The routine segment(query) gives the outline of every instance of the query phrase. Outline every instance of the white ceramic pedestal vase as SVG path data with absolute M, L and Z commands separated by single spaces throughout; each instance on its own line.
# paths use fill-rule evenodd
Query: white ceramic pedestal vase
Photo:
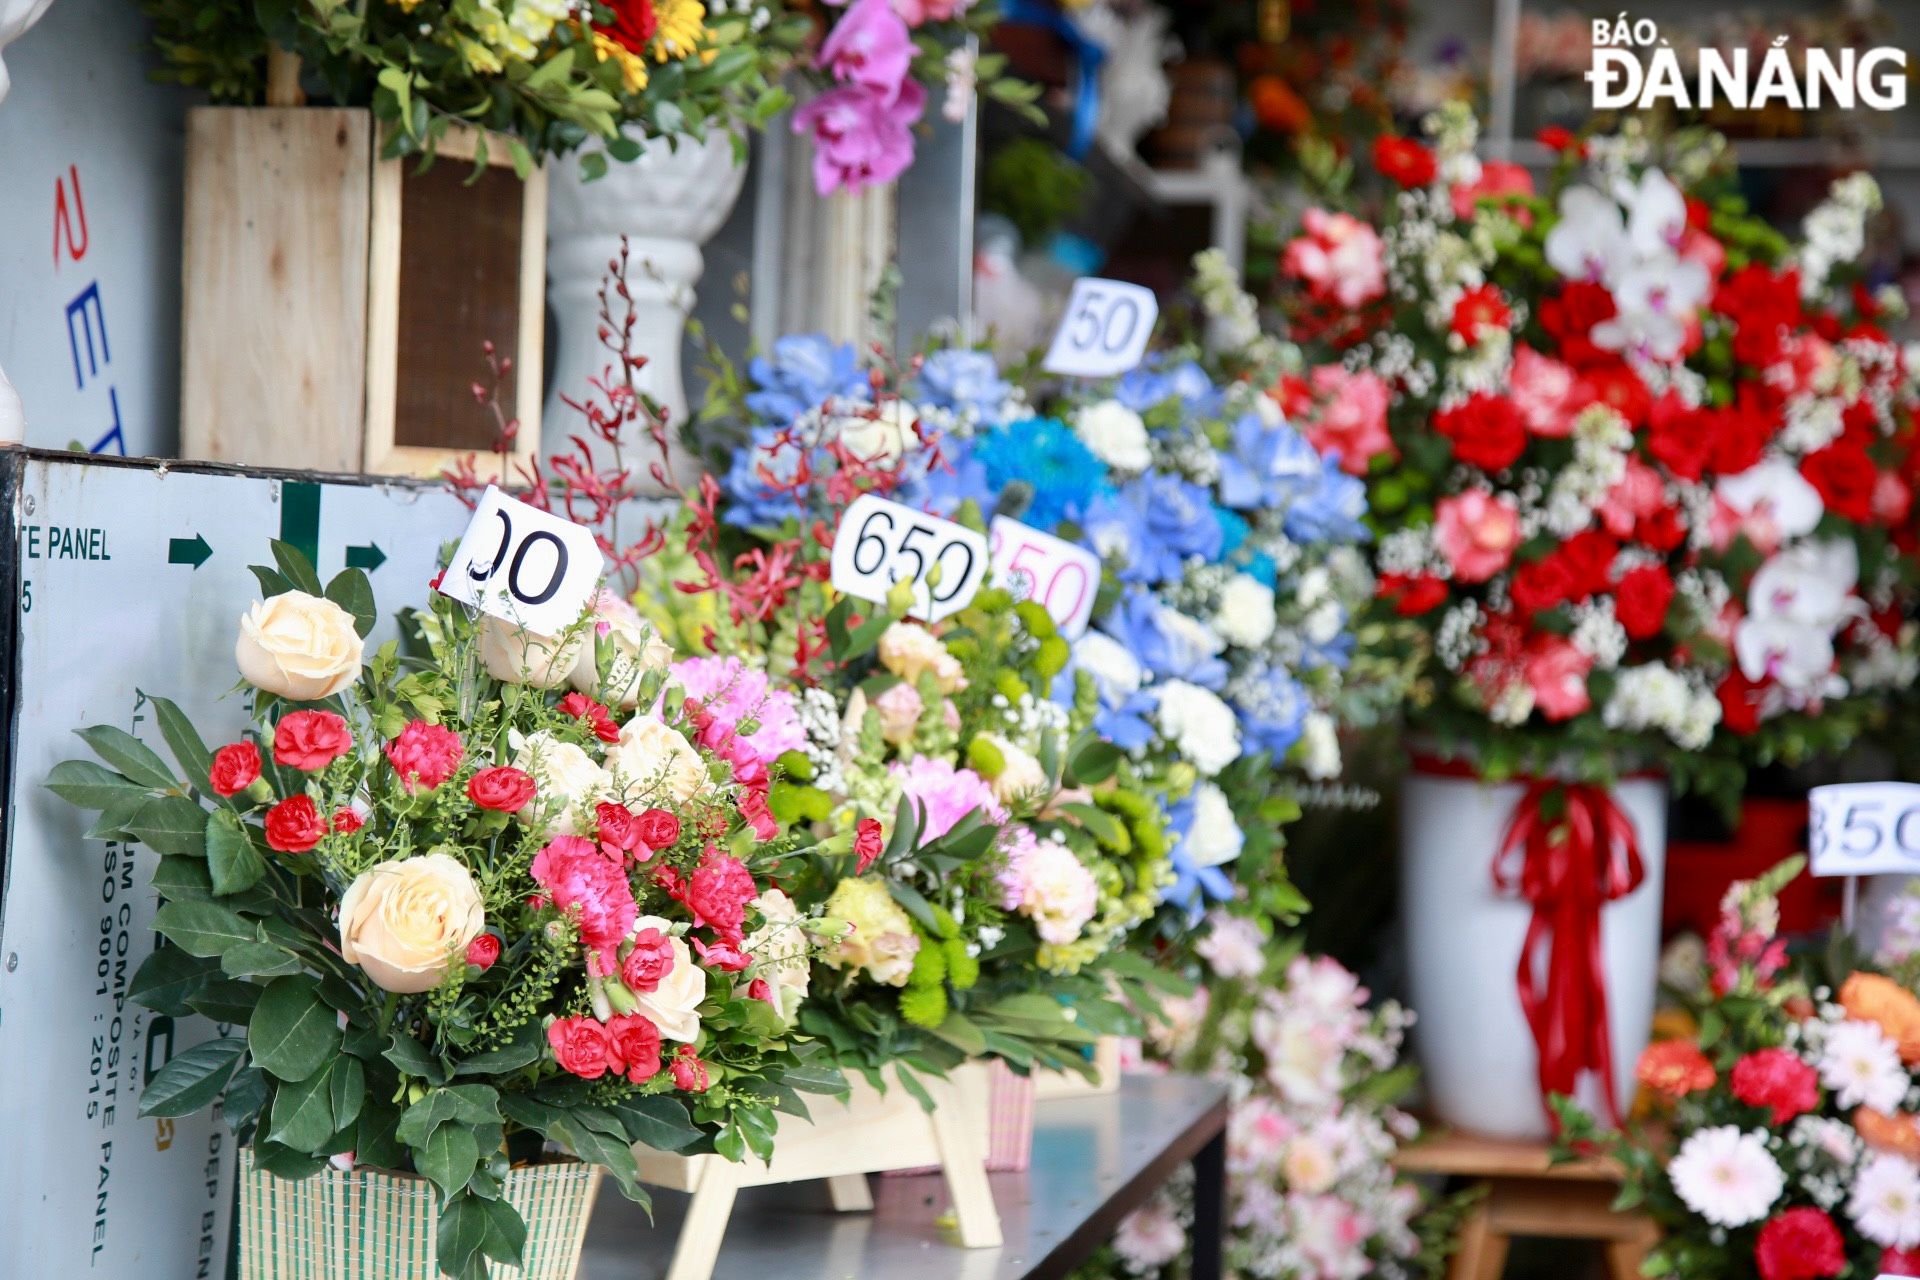
M 1533 909 L 1527 901 L 1495 892 L 1492 864 L 1525 785 L 1515 782 L 1492 784 L 1415 769 L 1404 784 L 1401 819 L 1402 914 L 1406 925 L 1416 1041 L 1433 1111 L 1449 1125 L 1490 1136 L 1539 1139 L 1551 1130 L 1540 1098 L 1535 1043 L 1519 1002 L 1515 975 Z M 1666 789 L 1662 781 L 1638 777 L 1618 784 L 1613 799 L 1635 827 L 1645 877 L 1636 891 L 1601 907 L 1602 956 L 1616 1094 L 1623 1111 L 1632 1099 L 1634 1066 L 1648 1039 L 1655 998 L 1665 846 Z M 1575 1097 L 1604 1118 L 1598 1081 L 1587 1072 Z
M 704 265 L 702 248 L 724 222 L 739 197 L 746 174 L 728 135 L 716 131 L 705 140 L 649 141 L 634 162 L 609 161 L 607 175 L 590 183 L 582 177 L 577 155 L 551 163 L 548 215 L 548 297 L 558 321 L 558 342 L 543 423 L 555 440 L 575 434 L 581 416 L 562 402 L 563 395 L 580 401 L 589 391 L 589 379 L 603 377 L 614 356 L 599 340 L 599 287 L 625 236 L 628 243 L 628 284 L 636 314 L 632 348 L 649 361 L 637 376 L 641 389 L 667 410 L 675 438 L 689 411 L 680 361 L 684 331 Z M 675 480 L 685 484 L 700 468 L 687 449 L 675 447 Z M 651 488 L 642 465 L 634 473 L 639 488 Z

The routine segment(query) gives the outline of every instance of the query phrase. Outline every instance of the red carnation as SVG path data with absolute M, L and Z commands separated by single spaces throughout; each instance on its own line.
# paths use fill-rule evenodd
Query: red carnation
M 209 772 L 209 779 L 212 789 L 222 797 L 231 796 L 247 789 L 261 776 L 261 757 L 257 746 L 249 739 L 220 747 L 213 755 Z
M 537 789 L 535 779 L 525 771 L 509 766 L 501 766 L 480 770 L 470 778 L 467 789 L 470 800 L 479 808 L 506 813 L 515 813 L 525 807 L 534 797 Z
M 677 1087 L 688 1092 L 704 1092 L 709 1086 L 709 1073 L 706 1065 L 696 1054 L 691 1045 L 680 1045 L 675 1049 L 670 1068 L 673 1079 Z
M 491 933 L 482 933 L 475 937 L 468 945 L 465 958 L 468 964 L 475 966 L 483 971 L 491 967 L 498 959 L 501 953 L 501 943 L 499 937 Z
M 766 791 L 755 789 L 746 792 L 741 798 L 738 805 L 739 813 L 752 829 L 757 840 L 766 842 L 779 834 L 779 825 L 768 807 Z
M 856 874 L 865 874 L 884 849 L 884 830 L 880 821 L 873 818 L 861 818 L 856 826 L 856 833 L 852 851 L 857 859 Z
M 1828 1280 L 1839 1275 L 1847 1266 L 1843 1240 L 1840 1232 L 1828 1214 L 1816 1208 L 1803 1206 L 1784 1210 L 1762 1226 L 1755 1247 L 1755 1257 L 1762 1280 Z
M 747 993 L 749 997 L 770 1004 L 775 1004 L 775 999 L 772 987 L 764 978 L 755 978 L 748 984 Z
M 658 1073 L 661 1067 L 662 1035 L 656 1024 L 640 1013 L 615 1016 L 606 1024 L 609 1064 L 614 1071 L 624 1074 L 630 1083 L 643 1083 Z
M 276 724 L 272 751 L 276 764 L 308 772 L 320 771 L 352 748 L 352 740 L 346 719 L 332 712 L 315 710 L 299 710 L 285 716 Z
M 600 0 L 601 4 L 613 13 L 612 21 L 603 25 L 595 23 L 595 30 L 608 37 L 632 54 L 645 55 L 658 27 L 657 15 L 651 0 Z
M 408 724 L 397 738 L 386 746 L 385 753 L 409 794 L 418 786 L 433 791 L 456 772 L 465 750 L 458 735 L 447 727 L 416 720 Z
M 1689 405 L 1673 391 L 1664 392 L 1653 404 L 1649 416 L 1647 448 L 1651 456 L 1680 478 L 1695 481 L 1700 479 L 1707 463 L 1712 443 L 1711 435 L 1698 408 Z
M 1535 140 L 1544 147 L 1559 153 L 1573 152 L 1577 158 L 1584 158 L 1586 154 L 1586 146 L 1572 131 L 1562 126 L 1550 126 L 1541 127 L 1535 134 Z
M 1785 338 L 1802 323 L 1801 292 L 1797 270 L 1791 269 L 1776 273 L 1760 263 L 1751 263 L 1728 276 L 1718 286 L 1711 301 L 1712 309 L 1733 321 L 1735 328 L 1731 347 L 1736 360 L 1758 368 L 1772 364 L 1781 356 Z
M 1596 529 L 1588 529 L 1572 536 L 1561 545 L 1556 554 L 1567 562 L 1572 589 L 1568 599 L 1577 602 L 1605 590 L 1612 577 L 1612 567 L 1618 553 L 1618 545 L 1608 534 Z
M 329 826 L 320 814 L 313 800 L 304 793 L 282 800 L 268 811 L 264 821 L 266 841 L 270 848 L 285 853 L 304 853 L 315 847 L 328 832 Z
M 1550 554 L 1540 559 L 1520 564 L 1514 571 L 1510 588 L 1512 603 L 1529 614 L 1540 612 L 1573 598 L 1573 584 L 1568 563 L 1557 555 Z
M 598 1079 L 606 1073 L 610 1064 L 610 1045 L 607 1027 L 592 1017 L 575 1016 L 556 1020 L 547 1027 L 548 1040 L 556 1061 L 562 1069 L 583 1079 Z
M 1650 639 L 1661 632 L 1675 591 L 1675 585 L 1666 567 L 1659 564 L 1643 564 L 1627 571 L 1615 588 L 1615 615 L 1629 637 L 1636 640 Z
M 1742 1103 L 1771 1109 L 1771 1124 L 1779 1127 L 1819 1106 L 1818 1076 L 1815 1070 L 1789 1049 L 1774 1047 L 1751 1052 L 1736 1062 L 1729 1077 L 1731 1091 Z
M 1464 342 L 1470 344 L 1479 342 L 1483 329 L 1505 331 L 1512 320 L 1512 313 L 1495 285 L 1483 284 L 1464 291 L 1455 302 L 1450 319 L 1450 330 Z
M 1760 719 L 1760 694 L 1764 684 L 1749 681 L 1736 665 L 1728 673 L 1715 691 L 1722 708 L 1721 725 L 1731 733 L 1746 735 L 1757 732 Z
M 618 741 L 620 731 L 607 706 L 578 692 L 570 692 L 557 703 L 557 709 L 567 715 L 577 719 L 588 721 L 596 737 L 605 742 Z
M 693 948 L 697 952 L 701 964 L 707 967 L 730 973 L 742 972 L 753 963 L 753 957 L 734 944 L 724 941 L 710 945 L 697 938 L 693 940 Z
M 673 970 L 676 961 L 671 939 L 658 928 L 649 927 L 639 931 L 634 938 L 632 948 L 621 964 L 621 979 L 628 988 L 637 993 L 644 994 L 654 991 Z
M 1374 166 L 1382 175 L 1403 188 L 1423 187 L 1432 183 L 1437 173 L 1437 162 L 1432 152 L 1414 140 L 1391 135 L 1381 135 L 1375 139 L 1372 151 Z
M 1827 509 L 1847 519 L 1860 523 L 1871 522 L 1874 514 L 1874 496 L 1880 476 L 1872 460 L 1860 445 L 1843 438 L 1807 456 L 1801 463 L 1801 473 L 1819 493 Z
M 1614 410 L 1632 427 L 1637 429 L 1646 423 L 1653 399 L 1643 379 L 1626 362 L 1617 361 L 1592 365 L 1583 370 L 1575 389 L 1575 412 L 1595 404 L 1602 404 Z
M 348 807 L 343 807 L 336 810 L 331 821 L 331 828 L 335 833 L 350 834 L 358 831 L 364 827 L 365 821 L 357 811 Z
M 1434 428 L 1453 442 L 1453 454 L 1459 461 L 1490 471 L 1499 471 L 1515 462 L 1524 451 L 1527 441 L 1524 419 L 1510 400 L 1484 392 L 1475 392 L 1466 401 L 1435 415 Z
M 1447 581 L 1430 574 L 1382 574 L 1375 592 L 1379 598 L 1391 601 L 1397 615 L 1404 617 L 1417 617 L 1429 612 L 1446 600 L 1448 593 Z
M 1672 551 L 1684 541 L 1687 535 L 1687 529 L 1676 508 L 1669 505 L 1661 507 L 1638 521 L 1633 530 L 1634 539 L 1648 547 L 1664 553 Z
M 1612 363 L 1618 360 L 1617 354 L 1600 348 L 1593 343 L 1590 336 L 1594 326 L 1615 316 L 1617 309 L 1610 293 L 1601 285 L 1584 281 L 1573 281 L 1564 285 L 1558 294 L 1543 300 L 1540 305 L 1541 326 L 1557 341 L 1559 359 L 1576 366 Z
M 757 893 L 751 874 L 740 860 L 722 852 L 716 846 L 708 846 L 698 866 L 675 897 L 679 898 L 693 915 L 696 924 L 711 927 L 724 940 L 739 940 L 747 904 Z
M 1920 1277 L 1920 1249 L 1907 1249 L 1887 1248 L 1883 1252 L 1875 1270 L 1881 1275 L 1889 1276 Z
M 1735 404 L 1701 412 L 1709 441 L 1709 465 L 1719 475 L 1734 475 L 1746 471 L 1758 463 L 1777 426 L 1777 413 L 1763 406 L 1752 387 L 1743 387 Z
M 612 802 L 600 802 L 595 806 L 597 837 L 604 850 L 610 850 L 616 853 L 631 853 L 643 846 L 639 817 L 624 805 Z M 643 857 L 651 855 L 652 850 L 648 849 Z
M 681 825 L 677 816 L 670 812 L 659 808 L 650 808 L 637 815 L 638 838 L 649 849 L 656 852 L 671 846 L 679 840 Z

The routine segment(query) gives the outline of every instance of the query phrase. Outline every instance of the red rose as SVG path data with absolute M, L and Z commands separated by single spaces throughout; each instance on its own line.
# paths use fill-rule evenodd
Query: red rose
M 607 1027 L 592 1017 L 575 1016 L 557 1020 L 547 1027 L 548 1041 L 557 1063 L 562 1069 L 583 1079 L 599 1079 L 609 1069 L 611 1047 Z
M 603 849 L 618 853 L 631 853 L 642 846 L 639 817 L 623 804 L 601 801 L 596 806 L 597 837 Z M 648 857 L 652 851 L 646 850 Z
M 1693 482 L 1700 479 L 1707 463 L 1712 444 L 1711 434 L 1700 410 L 1687 404 L 1675 392 L 1669 391 L 1662 394 L 1651 406 L 1646 442 L 1648 453 L 1676 476 Z
M 618 741 L 620 731 L 607 706 L 578 692 L 571 692 L 561 699 L 556 708 L 561 712 L 574 718 L 588 721 L 596 737 L 605 742 Z
M 649 849 L 656 852 L 672 846 L 680 839 L 680 825 L 678 817 L 671 812 L 657 808 L 650 808 L 637 815 L 637 824 L 640 841 Z
M 286 853 L 304 853 L 315 847 L 328 832 L 328 822 L 321 817 L 313 800 L 304 793 L 287 798 L 275 805 L 267 813 L 264 821 L 266 841 L 271 849 Z
M 678 895 L 693 915 L 696 924 L 711 927 L 722 940 L 739 940 L 747 904 L 757 892 L 751 875 L 741 861 L 710 845 L 703 854 L 701 862 Z
M 757 840 L 765 842 L 774 838 L 779 834 L 779 824 L 769 811 L 766 792 L 757 789 L 747 791 L 741 798 L 738 805 L 739 813 L 752 829 Z
M 1669 505 L 1661 508 L 1642 518 L 1636 523 L 1633 533 L 1634 539 L 1648 547 L 1661 552 L 1671 552 L 1687 537 L 1687 529 L 1676 508 Z
M 343 807 L 336 810 L 331 821 L 332 830 L 337 833 L 348 834 L 358 831 L 364 827 L 365 821 L 358 812 L 348 807 Z
M 1776 431 L 1777 415 L 1763 406 L 1749 386 L 1743 389 L 1735 404 L 1700 412 L 1709 442 L 1709 467 L 1719 475 L 1736 475 L 1756 465 Z
M 1517 567 L 1512 577 L 1510 590 L 1513 604 L 1530 614 L 1539 612 L 1573 598 L 1574 585 L 1568 563 L 1558 555 L 1550 554 L 1540 559 L 1523 563 Z
M 1895 1248 L 1887 1248 L 1883 1252 L 1875 1270 L 1880 1275 L 1893 1276 L 1920 1277 L 1920 1249 L 1903 1250 Z
M 856 824 L 856 834 L 852 850 L 857 859 L 856 874 L 864 875 L 884 849 L 884 830 L 881 822 L 873 818 L 863 818 Z
M 1498 472 L 1516 461 L 1524 450 L 1527 442 L 1524 419 L 1510 400 L 1484 392 L 1475 392 L 1466 401 L 1435 415 L 1434 428 L 1453 442 L 1453 454 L 1460 462 Z
M 774 994 L 771 985 L 763 978 L 756 978 L 749 983 L 747 991 L 749 998 L 759 1000 L 769 1004 L 774 1004 Z
M 1729 1077 L 1731 1091 L 1741 1101 L 1751 1106 L 1770 1108 L 1772 1126 L 1782 1126 L 1820 1105 L 1817 1072 L 1789 1049 L 1775 1047 L 1750 1052 L 1736 1062 Z
M 399 736 L 385 748 L 385 753 L 406 790 L 411 793 L 417 785 L 427 790 L 435 789 L 456 772 L 465 750 L 458 735 L 446 727 L 415 720 L 407 725 Z
M 1557 341 L 1559 359 L 1576 366 L 1618 362 L 1617 354 L 1597 347 L 1590 338 L 1594 326 L 1615 316 L 1617 309 L 1610 293 L 1602 285 L 1584 281 L 1573 281 L 1564 285 L 1558 294 L 1543 300 L 1540 305 L 1541 326 Z
M 1827 1280 L 1838 1275 L 1848 1266 L 1841 1232 L 1828 1215 L 1817 1208 L 1803 1206 L 1784 1210 L 1762 1226 L 1755 1247 L 1755 1257 L 1762 1280 Z
M 1375 590 L 1377 597 L 1392 602 L 1396 614 L 1403 617 L 1417 617 L 1429 612 L 1446 600 L 1448 592 L 1446 581 L 1430 574 L 1382 574 Z
M 1554 554 L 1566 562 L 1572 589 L 1568 599 L 1574 602 L 1581 601 L 1606 589 L 1611 579 L 1613 563 L 1618 553 L 1618 544 L 1603 531 L 1590 529 L 1574 535 L 1563 543 Z
M 1553 151 L 1562 153 L 1573 152 L 1577 158 L 1584 158 L 1586 153 L 1585 144 L 1570 130 L 1561 126 L 1544 126 L 1535 133 L 1535 140 L 1541 145 Z
M 1498 288 L 1490 284 L 1484 284 L 1464 291 L 1456 301 L 1451 313 L 1450 326 L 1452 333 L 1469 345 L 1479 341 L 1483 328 L 1498 331 L 1506 330 L 1512 319 L 1511 310 L 1502 298 Z
M 478 771 L 470 778 L 467 788 L 468 797 L 479 808 L 506 813 L 515 813 L 525 807 L 534 797 L 537 789 L 535 779 L 525 771 L 508 766 L 499 766 Z
M 1762 264 L 1752 263 L 1731 274 L 1717 286 L 1711 303 L 1712 309 L 1733 321 L 1735 329 L 1731 347 L 1736 360 L 1757 367 L 1770 365 L 1780 357 L 1785 340 L 1802 322 L 1801 294 L 1797 270 L 1789 269 L 1777 274 Z
M 670 938 L 657 928 L 650 927 L 641 930 L 634 939 L 632 949 L 621 963 L 621 980 L 630 990 L 640 994 L 651 993 L 671 973 L 676 962 Z
M 209 772 L 209 779 L 213 790 L 220 796 L 231 796 L 247 789 L 260 777 L 261 759 L 258 747 L 249 739 L 223 746 L 214 753 Z
M 1627 571 L 1615 588 L 1615 615 L 1630 638 L 1638 640 L 1650 639 L 1661 631 L 1676 587 L 1666 568 L 1659 564 L 1643 564 Z
M 613 20 L 605 25 L 595 24 L 595 30 L 607 36 L 629 52 L 636 55 L 645 55 L 659 25 L 652 0 L 600 0 L 613 14 Z
M 475 937 L 468 945 L 466 952 L 466 962 L 484 971 L 492 966 L 498 959 L 501 953 L 501 941 L 495 934 L 483 932 Z
M 1819 493 L 1827 509 L 1847 519 L 1860 523 L 1871 522 L 1874 514 L 1874 496 L 1879 478 L 1878 470 L 1862 446 L 1842 439 L 1807 456 L 1801 463 L 1801 474 Z
M 352 739 L 346 719 L 329 711 L 299 710 L 285 716 L 276 724 L 272 751 L 276 764 L 308 772 L 318 772 L 352 749 Z
M 1416 141 L 1392 135 L 1380 135 L 1373 143 L 1372 154 L 1375 167 L 1382 175 L 1403 188 L 1423 187 L 1432 183 L 1437 173 L 1437 162 L 1432 152 Z
M 1757 732 L 1760 719 L 1760 692 L 1764 685 L 1748 680 L 1736 665 L 1728 673 L 1715 692 L 1722 708 L 1721 725 L 1732 733 L 1747 735 Z
M 609 1063 L 613 1070 L 624 1074 L 630 1083 L 643 1083 L 658 1073 L 661 1067 L 661 1034 L 657 1026 L 645 1016 L 636 1013 L 613 1017 L 606 1025 Z
M 676 1049 L 671 1062 L 671 1073 L 676 1086 L 684 1091 L 697 1093 L 704 1092 L 709 1086 L 709 1074 L 706 1064 L 699 1059 L 690 1045 L 681 1045 Z
M 707 967 L 730 973 L 742 972 L 752 964 L 753 957 L 733 944 L 725 941 L 710 945 L 697 938 L 693 940 L 693 947 L 699 956 L 701 963 Z
M 1573 405 L 1576 412 L 1595 404 L 1602 404 L 1614 410 L 1635 430 L 1645 424 L 1652 404 L 1651 394 L 1642 378 L 1626 363 L 1617 360 L 1610 363 L 1592 365 L 1584 369 L 1574 388 Z

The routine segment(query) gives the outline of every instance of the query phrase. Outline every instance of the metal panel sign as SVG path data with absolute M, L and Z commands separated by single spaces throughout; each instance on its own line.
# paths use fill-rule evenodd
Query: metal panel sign
M 451 494 L 421 488 L 0 450 L 0 489 L 11 516 L 0 542 L 0 596 L 10 587 L 18 605 L 1 623 L 0 708 L 8 718 L 0 756 L 6 806 L 0 926 L 0 1127 L 10 1150 L 0 1165 L 0 1196 L 9 1226 L 0 1235 L 0 1276 L 168 1280 L 225 1276 L 234 1149 L 232 1133 L 214 1116 L 159 1122 L 136 1114 L 141 1087 L 171 1056 L 213 1036 L 211 1025 L 156 1016 L 124 997 L 130 978 L 156 944 L 148 849 L 83 839 L 89 820 L 40 785 L 56 761 L 88 754 L 74 730 L 98 722 L 129 729 L 166 755 L 142 690 L 176 699 L 211 743 L 232 740 L 248 720 L 233 658 L 237 619 L 259 592 L 247 565 L 269 562 L 268 540 L 278 537 L 303 548 L 325 577 L 348 563 L 368 569 L 383 615 L 375 640 L 391 636 L 395 610 L 423 602 L 441 544 L 459 534 L 468 512 Z

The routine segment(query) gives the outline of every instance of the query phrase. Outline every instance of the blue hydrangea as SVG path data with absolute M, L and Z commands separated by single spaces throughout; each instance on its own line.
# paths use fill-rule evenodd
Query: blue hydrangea
M 803 459 L 803 449 L 789 440 L 782 443 L 783 428 L 763 427 L 753 430 L 748 445 L 737 450 L 720 484 L 727 497 L 724 521 L 741 527 L 773 527 L 790 517 L 798 518 L 804 515 L 803 503 L 790 491 L 775 488 L 768 481 L 790 479 L 797 474 Z
M 787 425 L 833 396 L 865 397 L 869 388 L 867 377 L 859 367 L 857 354 L 852 344 L 836 344 L 821 334 L 783 336 L 774 342 L 770 356 L 757 356 L 748 363 L 748 375 L 756 388 L 745 397 L 748 408 L 764 423 Z
M 1191 838 L 1196 816 L 1196 800 L 1190 795 L 1168 810 L 1168 825 L 1176 840 L 1170 853 L 1170 863 L 1176 879 L 1162 890 L 1161 900 L 1184 910 L 1190 925 L 1198 924 L 1210 902 L 1230 900 L 1234 891 L 1232 882 L 1220 866 L 1200 864 L 1191 847 Z
M 1216 692 L 1224 686 L 1228 673 L 1227 663 L 1219 655 L 1226 645 L 1207 625 L 1178 612 L 1149 591 L 1131 590 L 1101 622 L 1101 630 L 1120 643 L 1159 679 L 1180 679 Z
M 1300 737 L 1305 716 L 1310 709 L 1310 701 L 1304 689 L 1289 672 L 1278 666 L 1263 664 L 1244 673 L 1234 681 L 1227 699 L 1240 718 L 1244 739 L 1249 749 L 1266 751 L 1276 759 L 1283 757 Z
M 1109 490 L 1104 466 L 1070 428 L 1054 418 L 1030 418 L 1000 426 L 975 438 L 973 454 L 984 465 L 989 483 L 998 491 L 1017 481 L 1029 487 L 1033 496 L 1021 519 L 1032 526 L 1050 531 L 1065 521 L 1082 521 L 1092 504 Z
M 1368 511 L 1364 481 L 1340 471 L 1335 458 L 1323 459 L 1315 485 L 1297 496 L 1286 509 L 1284 528 L 1288 536 L 1301 543 L 1326 541 L 1365 542 L 1370 534 L 1362 520 Z
M 957 414 L 971 414 L 977 418 L 989 418 L 999 410 L 1011 392 L 1011 387 L 1001 376 L 993 356 L 988 352 L 962 349 L 942 349 L 929 354 L 922 365 L 919 377 L 919 399 Z
M 1142 413 L 1169 400 L 1177 399 L 1190 414 L 1202 417 L 1213 416 L 1219 409 L 1223 396 L 1200 366 L 1191 360 L 1170 366 L 1157 362 L 1149 362 L 1137 367 L 1122 377 L 1115 388 L 1115 398 L 1133 410 Z
M 1052 691 L 1055 702 L 1071 707 L 1076 693 L 1078 674 L 1083 671 L 1091 678 L 1098 702 L 1094 720 L 1094 729 L 1106 739 L 1127 752 L 1146 748 L 1157 734 L 1149 718 L 1158 701 L 1150 690 L 1142 688 L 1144 674 L 1131 654 L 1121 651 L 1119 644 L 1096 630 L 1088 633 L 1073 645 L 1068 665 L 1057 675 Z M 1082 659 L 1095 646 L 1108 646 L 1104 663 Z
M 1216 562 L 1221 556 L 1225 537 L 1206 488 L 1172 475 L 1151 470 L 1112 493 L 1102 495 L 1090 504 L 1084 523 L 1088 541 L 1101 555 L 1120 558 L 1119 577 L 1126 582 L 1152 584 L 1178 578 L 1189 556 Z
M 1242 415 L 1232 427 L 1230 450 L 1220 455 L 1220 500 L 1230 507 L 1243 510 L 1267 507 L 1283 507 L 1298 494 L 1318 485 L 1323 460 L 1304 437 L 1284 423 L 1269 427 L 1256 412 Z

